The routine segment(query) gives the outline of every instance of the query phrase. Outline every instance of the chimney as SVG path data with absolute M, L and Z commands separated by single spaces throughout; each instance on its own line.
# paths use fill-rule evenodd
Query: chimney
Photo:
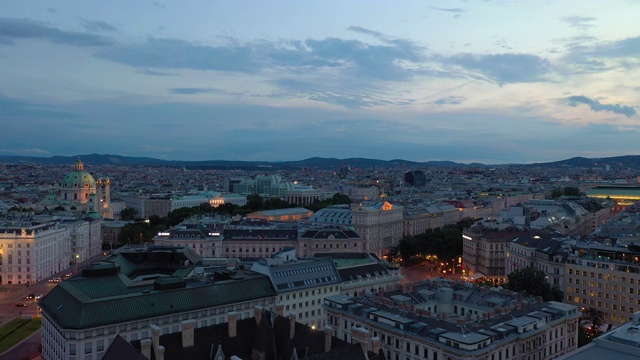
M 376 336 L 376 337 L 371 338 L 372 351 L 375 355 L 379 355 L 380 354 L 381 346 L 381 341 L 380 337 Z
M 164 360 L 164 356 L 165 350 L 164 346 L 159 346 L 156 350 L 156 360 Z
M 152 339 L 152 343 L 153 349 L 156 359 L 158 358 L 158 354 L 159 340 L 160 328 L 156 325 L 151 323 L 150 327 Z
M 263 310 L 261 306 L 257 305 L 254 309 L 254 315 L 256 323 L 256 325 L 259 325 L 261 321 L 262 314 L 262 310 Z
M 194 345 L 194 329 L 196 324 L 194 320 L 186 320 L 181 322 L 182 328 L 182 347 L 184 348 L 193 347 Z
M 146 357 L 147 359 L 151 359 L 151 350 L 152 340 L 148 338 L 140 340 L 141 351 L 142 355 Z
M 230 338 L 232 338 L 236 337 L 237 333 L 237 321 L 238 313 L 234 311 L 232 311 L 228 313 L 228 334 Z
M 295 329 L 296 317 L 294 314 L 290 314 L 292 315 L 289 315 L 290 323 L 290 339 L 293 339 L 295 335 Z
M 330 326 L 325 326 L 324 331 L 325 338 L 325 342 L 324 351 L 327 352 L 331 351 L 332 341 L 332 336 L 333 328 Z
M 352 344 L 359 343 L 365 355 L 365 357 L 367 357 L 368 351 L 369 335 L 369 331 L 364 328 L 360 327 L 352 327 Z

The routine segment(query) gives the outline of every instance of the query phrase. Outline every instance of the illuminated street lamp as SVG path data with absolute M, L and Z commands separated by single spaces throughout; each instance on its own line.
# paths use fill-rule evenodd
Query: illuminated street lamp
M 75 268 L 75 272 L 77 275 L 78 269 L 78 260 L 80 257 L 79 253 L 74 255 Z

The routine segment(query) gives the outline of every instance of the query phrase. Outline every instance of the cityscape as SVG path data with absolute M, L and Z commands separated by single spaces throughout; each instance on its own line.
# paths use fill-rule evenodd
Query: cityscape
M 79 155 L 64 166 L 35 158 L 0 158 L 0 239 L 1 323 L 9 334 L 28 332 L 4 350 L 0 358 L 85 359 L 168 359 L 331 358 L 394 359 L 589 358 L 604 351 L 617 358 L 636 358 L 638 350 L 634 329 L 640 325 L 640 208 L 634 203 L 640 196 L 640 169 L 623 164 L 618 158 L 582 159 L 541 164 L 492 166 L 438 165 L 384 167 L 354 168 L 344 159 L 339 167 L 305 165 L 281 169 L 250 163 L 231 169 L 203 168 L 199 162 L 169 166 L 109 164 L 110 155 Z M 82 158 L 90 158 L 103 165 L 86 164 Z
M 304 1 L 115 0 L 107 2 L 26 0 L 0 3 L 0 325 L 0 360 L 525 360 L 640 359 L 640 152 L 634 147 L 640 135 L 639 93 L 640 61 L 639 2 L 620 0 L 506 1 L 502 0 Z

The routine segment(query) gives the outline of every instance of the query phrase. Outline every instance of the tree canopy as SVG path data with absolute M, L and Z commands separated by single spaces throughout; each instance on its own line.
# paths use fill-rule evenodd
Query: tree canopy
M 463 229 L 473 224 L 474 219 L 466 218 L 453 225 L 447 225 L 442 228 L 428 229 L 425 233 L 414 236 L 406 236 L 402 238 L 398 244 L 397 250 L 405 261 L 409 261 L 413 256 L 434 255 L 441 259 L 455 259 L 462 255 L 463 250 L 462 233 Z
M 320 200 L 316 200 L 310 204 L 309 204 L 304 207 L 314 212 L 324 208 L 333 205 L 347 204 L 351 204 L 351 200 L 348 195 L 341 194 L 336 192 L 331 199 Z
M 564 196 L 573 197 L 577 196 L 581 196 L 581 193 L 578 187 L 565 187 L 562 189 L 553 189 L 551 192 L 551 198 L 555 199 Z
M 120 218 L 124 220 L 132 220 L 134 219 L 136 214 L 137 214 L 137 209 L 128 207 L 120 211 Z
M 513 291 L 534 296 L 538 296 L 542 297 L 543 301 L 562 301 L 564 298 L 564 293 L 556 287 L 551 287 L 546 278 L 546 274 L 544 272 L 531 267 L 526 267 L 510 273 L 507 277 L 507 282 L 505 285 L 506 288 Z

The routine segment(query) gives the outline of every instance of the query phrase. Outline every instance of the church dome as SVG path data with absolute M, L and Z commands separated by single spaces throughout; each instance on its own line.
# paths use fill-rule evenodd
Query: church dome
M 86 188 L 90 189 L 96 187 L 96 182 L 92 175 L 86 171 L 84 171 L 83 164 L 78 158 L 77 164 L 76 162 L 75 170 L 67 174 L 60 184 L 61 188 L 75 188 L 79 189 L 82 188 Z

